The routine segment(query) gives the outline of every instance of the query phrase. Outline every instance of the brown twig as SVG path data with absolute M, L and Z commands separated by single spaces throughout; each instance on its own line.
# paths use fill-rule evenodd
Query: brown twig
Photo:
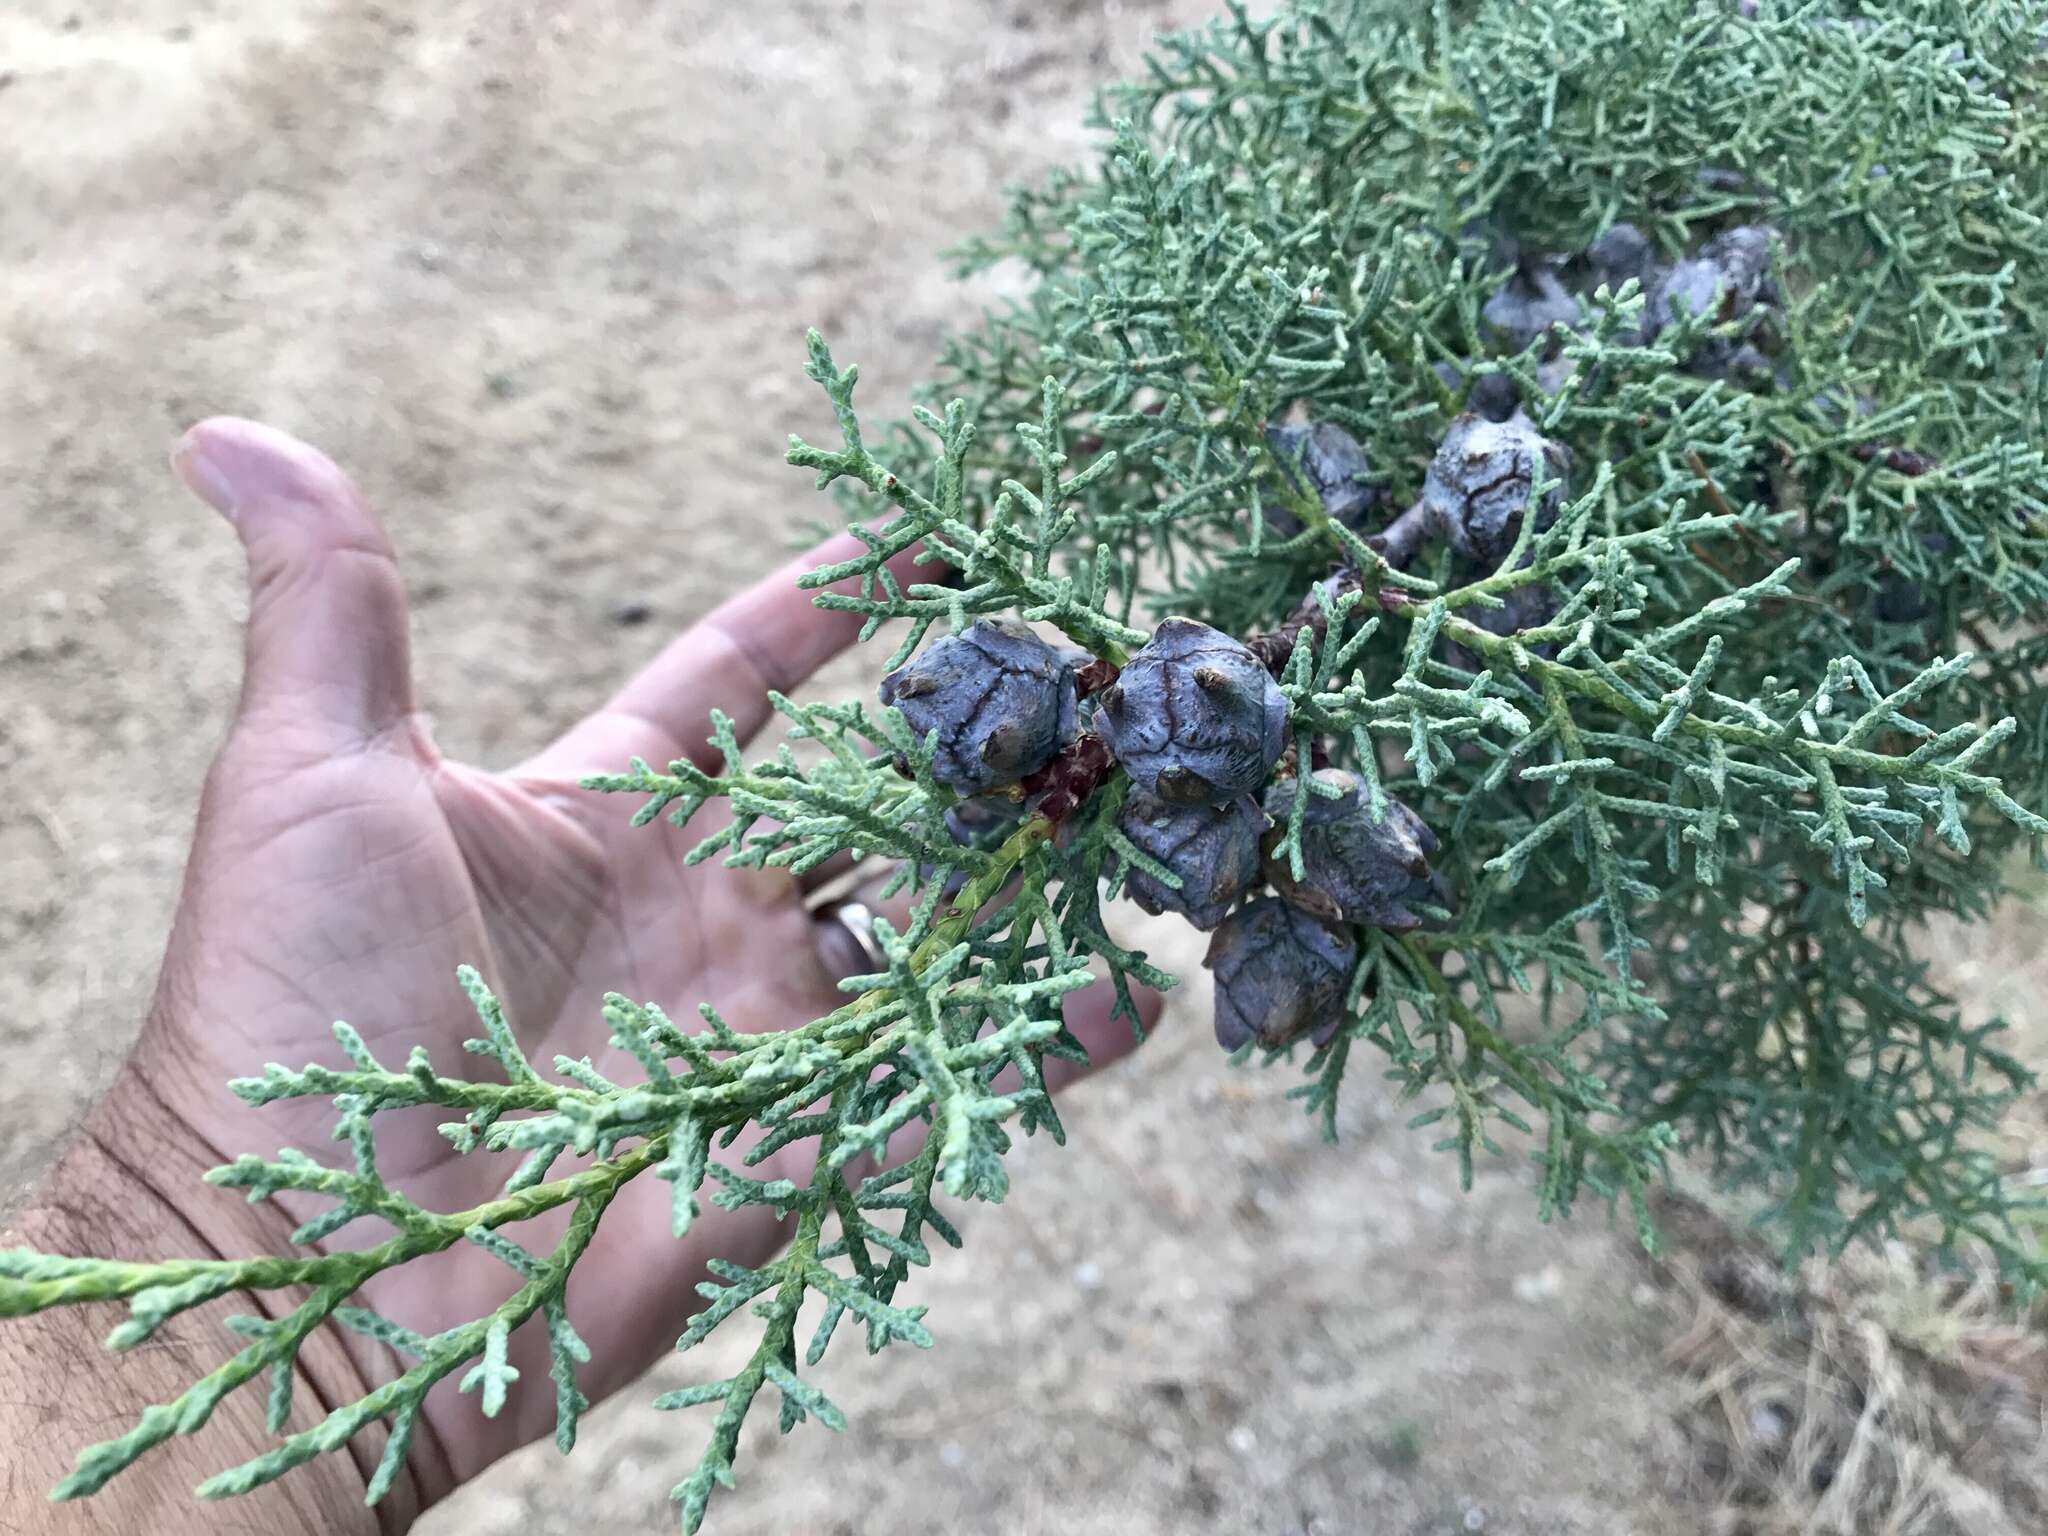
M 1425 520 L 1422 502 L 1418 500 L 1401 513 L 1380 533 L 1367 538 L 1366 543 L 1393 568 L 1405 570 L 1419 551 L 1426 536 Z
M 1296 607 L 1285 621 L 1276 629 L 1249 637 L 1245 643 L 1266 669 L 1277 677 L 1283 672 L 1303 629 L 1308 628 L 1320 643 L 1327 630 L 1327 619 L 1312 590 Z M 1347 566 L 1340 569 L 1318 586 L 1327 587 L 1333 601 L 1361 587 L 1358 574 Z
M 1695 449 L 1688 451 L 1687 461 L 1704 488 L 1705 494 L 1717 514 L 1732 518 L 1736 515 L 1712 475 L 1701 454 Z
M 1718 514 L 1732 518 L 1736 515 L 1697 449 L 1688 451 L 1687 462 L 1701 483 L 1707 500 Z M 1692 553 L 1732 585 L 1739 584 L 1736 577 L 1706 551 L 1697 540 L 1687 545 Z M 1763 598 L 1763 602 L 1788 601 L 1826 611 L 1831 607 L 1826 602 L 1805 594 L 1786 592 Z M 1763 552 L 1768 547 L 1754 530 L 1738 521 L 1734 525 L 1736 531 L 1754 551 Z
M 1939 461 L 1929 455 L 1915 451 L 1868 443 L 1860 443 L 1851 448 L 1851 455 L 1860 462 L 1870 462 L 1881 454 L 1884 467 L 1908 478 L 1920 477 L 1939 467 Z
M 1246 645 L 1275 677 L 1282 673 L 1304 627 L 1310 629 L 1319 643 L 1327 631 L 1327 618 L 1312 589 L 1276 629 L 1247 638 Z M 1418 554 L 1426 538 L 1422 505 L 1419 500 L 1397 516 L 1384 530 L 1367 538 L 1365 543 L 1393 569 L 1405 570 Z M 1320 583 L 1334 602 L 1350 592 L 1360 590 L 1362 584 L 1358 573 L 1346 564 Z M 1383 604 L 1389 593 L 1384 588 L 1381 593 Z
M 1057 826 L 1089 799 L 1116 763 L 1103 737 L 1085 730 L 1044 768 L 1023 780 L 1020 786 L 1027 801 L 1033 804 L 1035 812 Z

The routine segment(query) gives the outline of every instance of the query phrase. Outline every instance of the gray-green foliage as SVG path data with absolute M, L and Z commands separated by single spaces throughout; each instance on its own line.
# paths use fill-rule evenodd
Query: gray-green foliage
M 1005 231 L 963 249 L 968 270 L 1018 258 L 1040 276 L 1028 298 L 952 344 L 935 392 L 967 399 L 991 482 L 1018 456 L 1012 426 L 1048 370 L 1119 463 L 1082 495 L 1079 559 L 1114 566 L 1132 614 L 1189 613 L 1236 633 L 1269 626 L 1337 559 L 1380 588 L 1378 633 L 1293 659 L 1288 685 L 1302 732 L 1336 740 L 1438 831 L 1463 910 L 1453 929 L 1368 945 L 1378 993 L 1348 1037 L 1310 1063 L 1309 1103 L 1327 1115 L 1356 1042 L 1385 1052 L 1468 1157 L 1492 1117 L 1544 1116 L 1544 1189 L 1564 1200 L 1581 1170 L 1647 1169 L 1667 1141 L 1711 1148 L 1728 1174 L 1774 1192 L 1794 1247 L 1930 1213 L 1951 1230 L 1998 1236 L 2008 1196 L 1964 1132 L 1994 1117 L 2025 1076 L 1928 985 L 1903 935 L 1930 912 L 1984 915 L 2013 846 L 2043 829 L 2022 806 L 2048 803 L 2048 708 L 2040 688 L 2048 258 L 2041 111 L 2044 9 L 2035 4 L 1734 5 L 1730 3 L 1304 5 L 1274 25 L 1243 16 L 1164 43 L 1146 79 L 1107 96 L 1115 138 L 1099 174 L 1017 194 Z M 1539 427 L 1574 455 L 1565 513 L 1490 576 L 1437 553 L 1403 572 L 1382 571 L 1274 469 L 1260 429 L 1299 400 L 1359 437 L 1397 507 L 1413 499 L 1432 448 L 1463 403 L 1430 365 L 1487 357 L 1477 315 L 1501 278 L 1483 257 L 1500 234 L 1564 255 L 1619 219 L 1637 223 L 1673 258 L 1732 223 L 1769 224 L 1785 298 L 1764 388 L 1741 388 L 1678 368 L 1699 323 L 1626 347 L 1639 295 L 1561 345 L 1570 380 L 1541 394 L 1541 346 L 1482 365 L 1514 377 Z M 1548 622 L 1502 639 L 1470 623 L 1518 589 L 1548 585 L 1563 599 Z M 1492 998 L 1526 984 L 1540 992 L 1546 1025 L 1535 1044 L 1512 1044 Z M 1885 623 L 1892 586 L 1909 586 L 1921 617 Z
M 810 370 L 836 407 L 842 441 L 789 454 L 844 490 L 854 519 L 890 513 L 864 557 L 811 580 L 863 579 L 861 595 L 820 598 L 901 626 L 898 662 L 936 625 L 1016 612 L 1118 662 L 1168 613 L 1248 636 L 1308 614 L 1282 670 L 1301 764 L 1319 747 L 1432 827 L 1456 912 L 1406 934 L 1362 928 L 1344 1026 L 1302 1058 L 1302 1100 L 1330 1131 L 1349 1069 L 1372 1062 L 1465 1166 L 1511 1137 L 1532 1148 L 1543 1209 L 1640 1194 L 1681 1147 L 1766 1190 L 1791 1250 L 1912 1223 L 1990 1244 L 2029 1280 L 2041 1266 L 2011 1227 L 2016 1199 L 1975 1139 L 2026 1080 L 1910 958 L 1907 932 L 1930 913 L 1983 917 L 2048 794 L 2048 695 L 2041 690 L 2048 243 L 2038 0 L 1771 4 L 1753 20 L 1714 0 L 1492 0 L 1422 5 L 1304 0 L 1274 23 L 1239 15 L 1161 44 L 1146 79 L 1108 94 L 1101 165 L 1017 195 L 1004 231 L 964 250 L 968 268 L 1021 261 L 1030 292 L 950 345 L 927 409 L 867 447 L 844 372 L 814 340 Z M 1013 1135 L 1061 1131 L 1039 1075 L 1043 1056 L 1077 1054 L 1060 1000 L 1106 967 L 1110 987 L 1165 979 L 1111 938 L 1100 904 L 1138 853 L 1114 830 L 1126 783 L 1114 773 L 1058 832 L 1036 814 L 990 849 L 955 843 L 924 743 L 889 709 L 776 702 L 814 751 L 747 765 L 722 720 L 717 772 L 682 762 L 595 781 L 683 824 L 714 798 L 735 815 L 690 856 L 803 872 L 848 849 L 899 861 L 915 914 L 838 1012 L 781 1035 L 678 1029 L 654 1006 L 611 1000 L 618 1064 L 532 1068 L 487 990 L 469 977 L 497 1082 L 380 1064 L 342 1027 L 346 1063 L 240 1081 L 244 1098 L 333 1097 L 350 1162 L 240 1159 L 217 1183 L 332 1196 L 301 1257 L 137 1265 L 15 1252 L 0 1259 L 0 1313 L 125 1299 L 124 1348 L 187 1308 L 240 1289 L 306 1287 L 281 1321 L 242 1321 L 243 1351 L 122 1437 L 86 1451 L 60 1495 L 83 1495 L 245 1382 L 268 1377 L 281 1430 L 298 1343 L 330 1319 L 397 1346 L 409 1371 L 201 1491 L 254 1487 L 383 1418 L 394 1432 L 372 1498 L 398 1468 L 428 1385 L 459 1370 L 489 1414 L 517 1390 L 504 1340 L 532 1318 L 549 1333 L 562 1448 L 584 1404 L 563 1285 L 616 1190 L 642 1174 L 671 1181 L 679 1235 L 706 1198 L 791 1216 L 788 1251 L 757 1270 L 723 1265 L 681 1347 L 734 1320 L 759 1336 L 740 1373 L 667 1395 L 660 1407 L 715 1407 L 707 1448 L 676 1492 L 693 1531 L 758 1393 L 774 1388 L 783 1425 L 841 1417 L 804 1375 L 848 1323 L 874 1348 L 931 1338 L 897 1290 L 954 1233 L 944 1202 L 1002 1197 Z M 1570 451 L 1558 516 L 1487 573 L 1436 549 L 1391 564 L 1272 458 L 1264 427 L 1302 404 L 1363 443 L 1391 507 L 1407 505 L 1462 398 L 1431 365 L 1512 376 L 1542 431 Z M 1569 254 L 1618 219 L 1640 224 L 1672 259 L 1732 223 L 1769 224 L 1782 299 L 1766 325 L 1771 375 L 1742 384 L 1681 366 L 1710 316 L 1632 345 L 1642 292 L 1610 294 L 1583 328 L 1502 357 L 1479 334 L 1493 238 Z M 350 1305 L 370 1274 L 467 1240 L 497 1255 L 522 1283 L 491 1315 L 430 1338 Z M 518 1158 L 502 1198 L 466 1213 L 424 1211 L 377 1174 L 375 1115 L 439 1104 L 463 1153 Z M 959 576 L 901 587 L 882 562 L 921 541 Z M 797 1142 L 816 1148 L 809 1182 L 757 1181 L 744 1168 Z M 568 1234 L 540 1255 L 508 1236 L 526 1216 L 570 1205 Z M 319 1239 L 366 1215 L 396 1234 L 361 1252 L 322 1252 Z M 1485 622 L 1533 588 L 1553 604 L 1506 636 Z M 1573 365 L 1554 393 L 1536 375 L 1548 346 Z M 1536 995 L 1533 1021 L 1502 1011 L 1514 992 Z M 1278 849 L 1299 868 L 1298 813 Z

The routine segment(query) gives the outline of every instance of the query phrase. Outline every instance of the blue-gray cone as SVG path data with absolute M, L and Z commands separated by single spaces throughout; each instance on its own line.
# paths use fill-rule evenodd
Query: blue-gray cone
M 1460 610 L 1460 616 L 1489 633 L 1505 637 L 1548 624 L 1555 616 L 1557 608 L 1556 596 L 1548 584 L 1532 583 L 1513 588 L 1501 595 L 1501 606 L 1485 607 L 1475 604 Z M 1479 571 L 1470 579 L 1480 579 L 1491 573 Z
M 999 794 L 986 797 L 964 799 L 947 808 L 943 815 L 944 827 L 953 840 L 964 847 L 991 849 L 1002 841 L 1018 826 L 1026 811 L 1022 803 Z M 948 875 L 942 888 L 942 894 L 949 897 L 957 894 L 967 883 L 967 871 L 955 869 Z M 920 864 L 920 877 L 928 881 L 936 875 L 937 867 L 930 864 Z
M 1438 839 L 1412 810 L 1382 794 L 1380 815 L 1375 817 L 1357 777 L 1345 770 L 1324 769 L 1314 775 L 1323 785 L 1340 791 L 1335 799 L 1311 794 L 1305 811 L 1302 836 L 1303 876 L 1296 882 L 1285 857 L 1271 856 L 1267 873 L 1282 897 L 1310 913 L 1333 922 L 1405 930 L 1420 926 L 1422 919 L 1406 905 L 1413 900 L 1436 906 L 1449 904 L 1434 882 L 1428 859 L 1439 849 Z M 1284 780 L 1268 789 L 1264 806 L 1276 829 L 1270 843 L 1276 843 L 1300 792 L 1298 780 Z
M 1505 421 L 1515 414 L 1521 404 L 1520 388 L 1511 376 L 1500 373 L 1481 375 L 1474 383 L 1468 397 L 1468 403 L 1472 411 L 1491 421 Z
M 1631 279 L 1637 281 L 1644 302 L 1632 327 L 1618 334 L 1616 339 L 1627 345 L 1644 345 L 1657 328 L 1652 316 L 1658 292 L 1668 273 L 1659 265 L 1656 248 L 1636 225 L 1617 222 L 1590 245 L 1576 264 L 1581 282 L 1589 297 L 1589 317 L 1597 319 L 1605 307 L 1590 300 L 1591 293 L 1604 285 L 1611 294 L 1616 293 Z
M 1623 222 L 1612 226 L 1595 239 L 1584 254 L 1597 283 L 1615 290 L 1632 277 L 1647 286 L 1654 275 L 1655 250 L 1647 236 L 1634 224 Z
M 1001 833 L 1005 837 L 1021 820 L 1025 811 L 1022 803 L 1002 796 L 964 799 L 947 808 L 943 816 L 946 829 L 954 841 L 964 846 L 978 847 L 991 840 L 991 834 Z
M 1474 378 L 1466 398 L 1467 409 L 1491 421 L 1505 421 L 1521 407 L 1520 388 L 1513 378 L 1503 373 L 1485 373 Z M 1455 393 L 1465 386 L 1465 371 L 1453 362 L 1441 360 L 1431 365 L 1432 370 L 1447 389 Z M 1544 364 L 1546 370 L 1554 364 Z
M 1887 624 L 1916 624 L 1928 618 L 1936 609 L 1921 585 L 1894 571 L 1882 579 L 1874 601 L 1876 618 Z M 1953 543 L 1945 533 L 1933 532 L 1920 535 L 1920 542 L 1923 548 L 1935 555 L 1947 555 Z
M 1369 482 L 1370 466 L 1362 446 L 1347 431 L 1333 423 L 1323 422 L 1307 426 L 1292 425 L 1267 427 L 1265 437 L 1273 455 L 1289 478 L 1295 477 L 1297 466 L 1329 517 L 1355 530 L 1361 527 L 1381 501 L 1381 490 Z M 1272 508 L 1269 514 L 1277 530 L 1286 536 L 1299 529 L 1299 521 L 1283 508 Z
M 1647 338 L 1684 319 L 1704 317 L 1714 325 L 1747 316 L 1770 291 L 1770 230 L 1762 226 L 1743 226 L 1726 231 L 1705 243 L 1696 255 L 1673 266 L 1653 291 L 1643 320 Z M 1721 371 L 1741 352 L 1740 344 L 1723 338 L 1704 340 L 1692 361 L 1710 371 Z
M 1515 542 L 1539 465 L 1545 479 L 1561 483 L 1567 462 L 1563 449 L 1540 434 L 1525 416 L 1497 423 L 1469 413 L 1452 422 L 1426 472 L 1422 496 L 1425 526 L 1430 535 L 1443 539 L 1461 555 L 1495 567 Z M 1554 486 L 1538 506 L 1540 522 L 1554 515 L 1558 492 Z
M 1509 352 L 1519 353 L 1557 326 L 1574 327 L 1582 317 L 1578 302 L 1552 270 L 1541 265 L 1512 273 L 1501 288 L 1487 300 L 1481 311 L 1482 326 L 1490 338 Z
M 1072 666 L 1027 627 L 1006 619 L 981 619 L 964 632 L 943 638 L 880 683 L 881 702 L 897 707 L 915 733 L 940 732 L 932 770 L 937 781 L 960 795 L 971 796 L 1016 783 L 1048 763 L 1077 727 L 1076 686 Z
M 1237 909 L 1215 931 L 1203 962 L 1215 978 L 1215 1032 L 1219 1045 L 1231 1052 L 1252 1041 L 1266 1048 L 1277 1048 L 1308 1032 L 1320 1046 L 1341 1027 L 1347 986 L 1357 952 L 1354 938 L 1275 898 L 1262 898 Z
M 1198 929 L 1211 930 L 1223 919 L 1233 902 L 1258 881 L 1266 818 L 1251 797 L 1240 797 L 1220 806 L 1171 804 L 1136 790 L 1125 803 L 1118 826 L 1129 841 L 1178 876 L 1182 884 L 1176 890 L 1134 865 L 1125 878 L 1125 891 L 1148 913 L 1179 913 Z
M 1273 679 L 1254 654 L 1238 641 L 1198 621 L 1172 617 L 1159 625 L 1149 643 L 1128 661 L 1116 682 L 1101 693 L 1093 724 L 1134 782 L 1146 792 L 1173 805 L 1219 805 L 1262 786 L 1287 743 L 1289 707 Z

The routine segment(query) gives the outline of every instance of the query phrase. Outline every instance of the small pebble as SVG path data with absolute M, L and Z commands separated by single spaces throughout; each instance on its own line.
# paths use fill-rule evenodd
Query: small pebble
M 636 627 L 649 621 L 653 615 L 652 605 L 644 600 L 629 600 L 614 607 L 610 616 L 613 623 L 619 627 Z
M 1767 1402 L 1754 1407 L 1749 1416 L 1749 1427 L 1752 1437 L 1763 1447 L 1774 1450 L 1784 1445 L 1789 1438 L 1793 1427 L 1793 1416 L 1781 1403 Z
M 1240 1424 L 1229 1431 L 1228 1442 L 1231 1449 L 1241 1455 L 1250 1455 L 1256 1448 L 1258 1443 L 1256 1434 L 1249 1426 Z
M 1100 1287 L 1103 1280 L 1103 1273 L 1099 1264 L 1091 1260 L 1087 1260 L 1076 1265 L 1072 1272 L 1073 1283 L 1080 1290 L 1091 1291 Z

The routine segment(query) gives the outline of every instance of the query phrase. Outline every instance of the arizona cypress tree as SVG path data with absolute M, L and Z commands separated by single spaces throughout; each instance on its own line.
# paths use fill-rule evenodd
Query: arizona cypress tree
M 862 577 L 861 595 L 821 597 L 892 628 L 890 703 L 777 704 L 818 753 L 747 764 L 722 720 L 716 772 L 680 762 L 591 781 L 684 828 L 713 799 L 734 813 L 690 857 L 803 872 L 846 850 L 895 861 L 914 913 L 839 1011 L 783 1035 L 676 1026 L 655 1006 L 611 1000 L 617 1062 L 535 1068 L 473 974 L 489 1081 L 424 1058 L 387 1066 L 338 1025 L 345 1060 L 236 1082 L 246 1100 L 333 1096 L 353 1162 L 243 1158 L 214 1176 L 255 1196 L 305 1189 L 334 1199 L 296 1257 L 144 1265 L 16 1252 L 0 1256 L 0 1313 L 125 1300 L 118 1349 L 192 1306 L 246 1288 L 313 1288 L 189 1392 L 83 1456 L 59 1496 L 83 1496 L 247 1381 L 288 1382 L 299 1342 L 330 1321 L 384 1338 L 416 1361 L 404 1377 L 201 1489 L 230 1494 L 275 1477 L 381 1417 L 394 1431 L 370 1497 L 389 1486 L 428 1387 L 456 1371 L 497 1411 L 510 1329 L 548 1329 L 563 1447 L 583 1403 L 563 1285 L 618 1188 L 637 1176 L 671 1181 L 678 1234 L 707 1198 L 790 1215 L 790 1248 L 760 1269 L 723 1266 L 681 1348 L 726 1325 L 759 1332 L 749 1363 L 659 1404 L 713 1409 L 707 1445 L 676 1493 L 693 1531 L 760 1392 L 775 1388 L 783 1426 L 839 1414 L 802 1375 L 836 1338 L 930 1342 L 895 1292 L 952 1232 L 948 1202 L 1002 1198 L 1013 1137 L 1061 1130 L 1038 1067 L 1079 1049 L 1060 1019 L 1067 991 L 1170 980 L 1117 942 L 1105 902 L 1123 886 L 1216 928 L 1220 1036 L 1240 1055 L 1291 1053 L 1304 1106 L 1333 1132 L 1339 1092 L 1398 1092 L 1462 1163 L 1524 1147 L 1546 1212 L 1593 1197 L 1634 1204 L 1681 1151 L 1762 1192 L 1788 1253 L 1903 1228 L 1990 1246 L 2024 1284 L 2043 1276 L 1981 1135 L 2027 1079 L 1912 958 L 1913 925 L 1937 912 L 1981 920 L 2048 800 L 2044 409 L 2048 404 L 2048 193 L 2041 128 L 2047 8 L 2037 1 L 1302 1 L 1271 23 L 1242 14 L 1161 43 L 1147 78 L 1105 96 L 1101 163 L 1016 196 L 1004 229 L 963 249 L 965 267 L 1022 262 L 1030 295 L 951 343 L 914 421 L 864 433 L 853 378 L 814 337 L 809 368 L 837 412 L 839 441 L 789 451 L 841 495 L 870 552 L 809 581 Z M 469 1240 L 523 1279 L 491 1315 L 429 1338 L 349 1304 L 369 1274 Z M 440 1104 L 467 1155 L 511 1157 L 503 1199 L 456 1217 L 420 1208 L 376 1172 L 375 1117 Z M 750 1124 L 766 1131 L 745 1162 L 801 1141 L 817 1151 L 809 1183 L 760 1182 L 723 1153 Z M 329 1253 L 320 1239 L 370 1213 L 397 1231 L 376 1249 Z M 519 1222 L 560 1205 L 576 1214 L 552 1252 L 520 1246 Z M 930 580 L 901 586 L 883 564 L 921 544 Z M 1064 633 L 1067 651 L 977 623 L 1007 618 Z M 824 1320 L 799 1340 L 798 1308 L 815 1292 Z

